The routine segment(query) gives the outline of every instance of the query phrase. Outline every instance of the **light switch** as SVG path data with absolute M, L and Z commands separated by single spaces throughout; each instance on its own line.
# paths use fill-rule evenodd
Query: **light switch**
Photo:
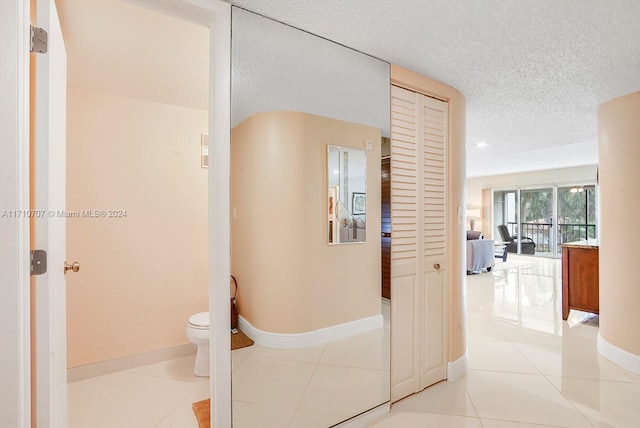
M 236 217 L 236 207 L 233 207 L 232 210 L 232 219 L 234 219 L 235 221 Z
M 373 144 L 372 140 L 368 139 L 365 139 L 365 144 L 366 150 L 372 150 L 373 148 Z

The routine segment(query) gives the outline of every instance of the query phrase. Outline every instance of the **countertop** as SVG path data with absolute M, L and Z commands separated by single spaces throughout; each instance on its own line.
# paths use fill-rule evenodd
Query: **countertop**
M 587 249 L 598 249 L 599 247 L 599 243 L 597 239 L 590 239 L 588 240 L 583 240 L 569 243 L 561 244 L 562 247 L 580 248 Z

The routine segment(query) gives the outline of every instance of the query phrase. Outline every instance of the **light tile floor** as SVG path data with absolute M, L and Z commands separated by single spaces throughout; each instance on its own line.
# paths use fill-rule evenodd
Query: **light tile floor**
M 383 304 L 383 314 L 385 321 L 383 328 L 315 347 L 289 350 L 275 350 L 256 345 L 232 351 L 232 397 L 234 428 L 326 428 L 389 400 L 389 306 Z M 68 387 L 70 428 L 152 427 L 167 428 L 198 428 L 192 409 L 192 403 L 209 397 L 209 379 L 192 376 L 195 355 L 70 383 Z
M 455 382 L 442 382 L 393 405 L 391 413 L 371 426 L 391 428 L 434 427 L 532 428 L 539 427 L 640 427 L 640 377 L 622 369 L 599 356 L 596 349 L 599 317 L 573 311 L 568 321 L 561 320 L 561 261 L 511 255 L 506 263 L 498 262 L 492 273 L 467 276 L 467 325 L 469 374 Z M 353 413 L 353 405 L 365 407 L 388 392 L 384 370 L 388 365 L 388 354 L 368 342 L 377 336 L 372 332 L 350 341 L 294 351 L 279 351 L 255 346 L 233 351 L 234 391 L 234 428 L 276 426 L 298 428 L 326 427 Z M 130 427 L 195 428 L 197 424 L 191 408 L 191 403 L 208 397 L 208 381 L 191 375 L 194 357 L 190 356 L 69 384 L 70 424 L 72 428 Z M 353 379 L 354 383 L 339 390 L 331 387 L 333 379 Z M 387 324 L 383 336 L 389 334 Z
M 371 426 L 383 428 L 434 427 L 534 428 L 539 427 L 640 427 L 640 377 L 622 369 L 598 355 L 596 347 L 599 317 L 572 310 L 568 322 L 561 319 L 561 261 L 509 254 L 507 263 L 497 262 L 493 272 L 467 276 L 467 327 L 469 370 L 468 375 L 455 382 L 442 382 L 393 405 L 390 413 Z
M 382 305 L 385 324 L 383 328 L 314 347 L 294 350 L 278 350 L 265 348 L 257 345 L 233 351 L 232 390 L 234 428 L 298 428 L 325 428 L 336 424 L 352 416 L 370 409 L 389 400 L 389 316 L 388 305 Z
M 69 427 L 76 428 L 152 427 L 165 428 L 197 428 L 198 425 L 192 410 L 192 403 L 209 397 L 209 387 L 208 378 L 199 378 L 191 375 L 195 359 L 195 355 L 176 359 L 124 371 L 73 382 L 68 384 L 69 404 Z

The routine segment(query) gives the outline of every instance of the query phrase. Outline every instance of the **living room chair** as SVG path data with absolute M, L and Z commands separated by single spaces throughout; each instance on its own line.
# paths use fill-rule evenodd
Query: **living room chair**
M 494 251 L 494 240 L 483 239 L 480 231 L 467 231 L 467 264 L 466 269 L 468 275 L 485 271 L 490 272 L 495 264 Z
M 499 225 L 498 230 L 501 236 L 502 241 L 506 243 L 507 248 L 507 252 L 513 253 L 517 253 L 518 240 L 520 240 L 522 254 L 528 254 L 532 255 L 535 254 L 535 249 L 536 245 L 534 241 L 529 237 L 518 237 L 517 235 L 511 236 L 506 225 Z

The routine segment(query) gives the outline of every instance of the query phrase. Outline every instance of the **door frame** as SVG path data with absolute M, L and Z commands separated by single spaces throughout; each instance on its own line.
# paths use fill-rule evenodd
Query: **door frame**
M 232 427 L 231 404 L 231 364 L 229 287 L 230 269 L 230 147 L 231 118 L 230 113 L 231 91 L 231 4 L 220 0 L 125 0 L 208 27 L 210 31 L 209 54 L 209 154 L 210 162 L 208 172 L 208 242 L 210 347 L 210 421 L 213 428 Z
M 0 413 L 4 427 L 27 427 L 31 426 L 30 323 L 30 242 L 29 219 L 25 217 L 15 218 L 0 218 L 0 235 L 4 241 L 0 249 L 0 331 L 0 340 L 3 344 L 3 352 L 0 358 L 0 378 L 4 379 L 0 386 Z M 0 14 L 3 18 L 3 23 L 0 27 L 0 53 L 3 65 L 0 69 L 0 113 L 2 123 L 0 130 L 0 145 L 3 155 L 0 161 L 0 170 L 4 172 L 0 184 L 2 209 L 26 214 L 29 209 L 29 76 L 30 2 L 18 0 L 0 2 Z
M 228 288 L 230 269 L 229 247 L 230 243 L 229 210 L 231 31 L 231 5 L 221 0 L 128 0 L 202 25 L 210 28 L 209 130 L 215 144 L 210 145 L 212 161 L 209 171 L 209 305 L 211 323 L 210 336 L 210 366 L 211 426 L 216 428 L 231 427 L 231 365 L 229 321 Z M 26 428 L 31 426 L 30 323 L 30 234 L 28 217 L 0 221 L 0 235 L 11 237 L 0 251 L 0 283 L 15 285 L 3 288 L 0 301 L 0 340 L 8 345 L 1 361 L 3 384 L 0 388 L 0 413 L 6 426 Z M 13 0 L 0 3 L 0 14 L 6 23 L 0 33 L 0 54 L 4 63 L 14 67 L 0 68 L 0 93 L 9 95 L 0 102 L 1 112 L 8 125 L 0 127 L 0 139 L 4 155 L 0 165 L 9 173 L 1 184 L 3 209 L 26 213 L 29 209 L 29 139 L 30 135 L 29 122 L 30 94 L 29 88 L 30 34 L 29 30 L 31 6 L 29 1 Z

